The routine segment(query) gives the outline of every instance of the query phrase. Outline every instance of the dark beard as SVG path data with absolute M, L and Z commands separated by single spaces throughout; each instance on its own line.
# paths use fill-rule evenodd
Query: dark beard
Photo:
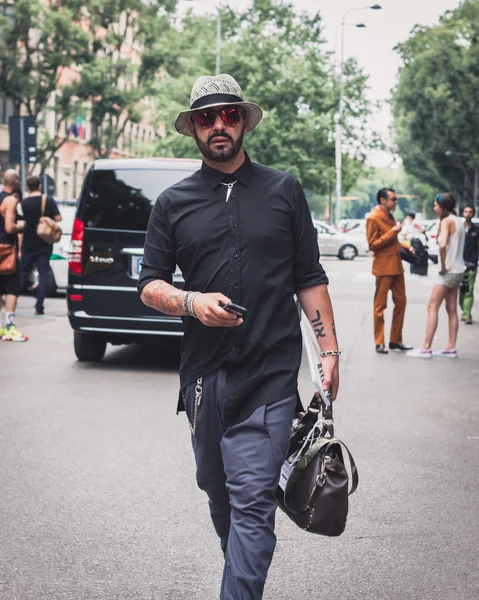
M 221 163 L 227 162 L 235 158 L 241 149 L 243 143 L 244 131 L 242 129 L 240 136 L 235 142 L 230 135 L 223 131 L 215 130 L 209 137 L 206 143 L 202 142 L 197 136 L 195 130 L 194 134 L 195 140 L 202 155 L 206 158 L 214 162 Z M 233 144 L 228 148 L 225 147 L 213 149 L 209 145 L 213 139 L 220 136 L 226 138 Z

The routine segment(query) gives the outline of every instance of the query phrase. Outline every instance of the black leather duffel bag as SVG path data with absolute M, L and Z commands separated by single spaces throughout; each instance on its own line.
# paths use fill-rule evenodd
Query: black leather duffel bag
M 316 395 L 306 412 L 297 416 L 293 425 L 288 459 L 284 463 L 276 496 L 279 507 L 301 528 L 312 533 L 328 536 L 340 536 L 345 529 L 348 512 L 348 496 L 356 490 L 359 481 L 357 469 L 353 457 L 343 442 L 333 436 L 332 415 L 332 405 L 328 409 Z M 351 475 L 351 487 L 344 459 L 344 455 L 348 458 Z
M 312 533 L 329 536 L 340 536 L 345 529 L 349 504 L 349 496 L 357 489 L 359 481 L 358 473 L 353 457 L 342 441 L 334 437 L 334 430 L 331 395 L 322 389 L 323 376 L 320 363 L 317 359 L 317 342 L 309 325 L 302 320 L 301 328 L 313 383 L 316 391 L 307 410 L 296 415 L 292 427 L 288 457 L 283 465 L 276 495 L 277 504 L 299 527 Z M 344 459 L 345 455 L 349 463 L 350 477 Z

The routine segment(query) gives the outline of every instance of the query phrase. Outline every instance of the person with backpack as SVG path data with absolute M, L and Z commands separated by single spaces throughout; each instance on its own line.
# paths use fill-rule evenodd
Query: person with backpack
M 38 176 L 32 175 L 27 178 L 26 183 L 28 196 L 22 200 L 21 205 L 26 225 L 23 240 L 22 248 L 21 275 L 22 289 L 25 289 L 33 267 L 37 268 L 39 276 L 39 282 L 35 292 L 36 296 L 35 315 L 44 315 L 44 300 L 50 275 L 49 259 L 52 253 L 52 245 L 40 237 L 37 232 L 38 225 L 42 217 L 47 217 L 58 223 L 63 219 L 54 198 L 41 193 L 41 182 Z

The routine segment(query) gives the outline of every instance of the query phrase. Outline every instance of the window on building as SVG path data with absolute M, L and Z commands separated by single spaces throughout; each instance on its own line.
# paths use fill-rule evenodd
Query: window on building
M 0 124 L 8 124 L 8 117 L 15 115 L 13 99 L 9 98 L 2 94 L 0 94 Z

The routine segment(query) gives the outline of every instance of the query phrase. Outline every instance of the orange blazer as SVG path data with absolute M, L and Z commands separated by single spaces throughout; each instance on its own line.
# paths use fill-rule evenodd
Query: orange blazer
M 394 222 L 388 215 L 387 211 L 381 206 L 376 206 L 373 210 L 367 221 L 366 226 L 369 248 L 374 254 L 372 272 L 374 276 L 390 276 L 402 274 L 404 271 L 400 254 L 401 245 L 397 237 L 397 233 L 393 231 Z

